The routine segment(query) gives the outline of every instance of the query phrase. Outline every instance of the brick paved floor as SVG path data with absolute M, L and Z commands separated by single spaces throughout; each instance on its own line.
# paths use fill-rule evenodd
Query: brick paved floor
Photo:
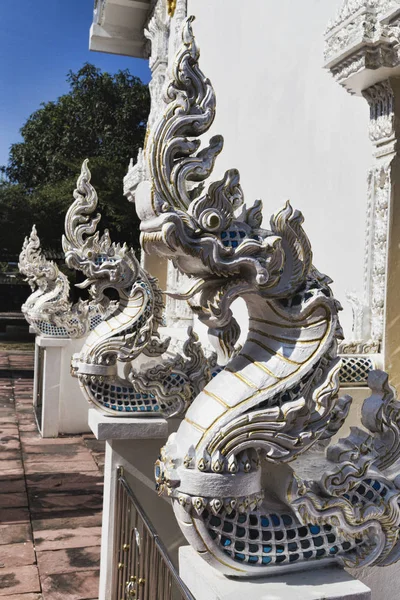
M 44 440 L 38 435 L 32 407 L 33 382 L 28 373 L 21 377 L 22 370 L 32 369 L 33 358 L 30 354 L 16 355 L 0 354 L 0 600 L 90 600 L 98 598 L 98 586 L 101 522 L 104 451 L 103 445 L 89 435 L 65 437 Z

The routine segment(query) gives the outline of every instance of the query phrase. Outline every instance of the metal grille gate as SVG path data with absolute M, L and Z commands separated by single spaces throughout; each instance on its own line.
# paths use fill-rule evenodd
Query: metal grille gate
M 113 600 L 196 600 L 180 578 L 153 526 L 135 496 L 124 476 L 121 466 L 118 470 L 117 485 L 116 509 L 115 582 L 115 586 Z

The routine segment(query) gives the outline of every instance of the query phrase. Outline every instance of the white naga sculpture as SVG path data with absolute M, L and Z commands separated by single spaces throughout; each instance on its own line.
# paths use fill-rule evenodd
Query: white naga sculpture
M 100 307 L 106 308 L 109 302 L 104 290 L 112 288 L 118 292 L 119 300 L 116 307 L 89 335 L 81 351 L 73 360 L 73 374 L 78 377 L 84 394 L 89 401 L 102 411 L 120 417 L 136 415 L 157 415 L 172 416 L 184 412 L 191 400 L 211 378 L 211 362 L 205 357 L 195 334 L 190 330 L 188 339 L 179 354 L 168 353 L 170 339 L 161 339 L 157 329 L 161 326 L 164 306 L 157 280 L 149 276 L 136 259 L 134 251 L 126 246 L 112 243 L 107 230 L 101 237 L 96 230 L 101 215 L 92 216 L 97 206 L 97 195 L 90 183 L 90 173 L 85 160 L 74 194 L 76 200 L 66 217 L 66 232 L 63 243 L 67 266 L 84 272 L 87 279 L 80 287 L 90 287 L 90 294 Z
M 271 219 L 269 229 L 261 228 L 261 203 L 245 208 L 237 170 L 228 170 L 222 180 L 204 186 L 223 147 L 223 138 L 215 135 L 202 150 L 199 138 L 213 123 L 216 104 L 214 90 L 198 66 L 199 54 L 188 18 L 183 27 L 181 48 L 178 52 L 166 96 L 166 110 L 152 129 L 145 150 L 152 182 L 141 182 L 136 193 L 136 206 L 141 222 L 143 249 L 170 258 L 177 268 L 192 278 L 192 287 L 185 295 L 228 364 L 196 396 L 176 434 L 171 436 L 155 468 L 159 492 L 170 496 L 177 519 L 187 540 L 205 560 L 228 575 L 247 576 L 274 573 L 277 569 L 306 568 L 336 560 L 350 566 L 387 565 L 399 559 L 400 446 L 399 431 L 400 405 L 383 372 L 374 370 L 368 377 L 372 395 L 365 401 L 362 412 L 363 429 L 353 427 L 350 436 L 325 448 L 346 420 L 352 398 L 339 398 L 337 340 L 342 336 L 337 313 L 339 307 L 329 288 L 330 280 L 313 268 L 311 246 L 302 226 L 303 217 L 288 204 Z M 240 330 L 229 307 L 238 296 L 246 300 L 250 321 L 248 335 L 242 350 L 232 354 Z
M 31 287 L 32 293 L 21 307 L 26 319 L 37 335 L 42 335 L 53 337 L 81 338 L 102 319 L 98 312 L 96 306 L 81 300 L 74 304 L 69 300 L 70 286 L 67 276 L 61 272 L 56 263 L 46 259 L 42 252 L 38 235 L 34 224 L 30 236 L 25 239 L 19 258 L 19 270 L 25 276 Z

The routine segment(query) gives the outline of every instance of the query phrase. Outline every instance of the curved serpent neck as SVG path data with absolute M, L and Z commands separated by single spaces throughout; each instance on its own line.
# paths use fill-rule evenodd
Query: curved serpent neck
M 89 331 L 92 319 L 97 315 L 94 307 L 89 307 L 87 303 L 80 301 L 74 304 L 69 300 L 70 286 L 67 276 L 59 270 L 57 264 L 46 259 L 42 253 L 40 241 L 34 224 L 30 236 L 25 239 L 19 258 L 19 270 L 26 278 L 32 289 L 32 293 L 21 307 L 26 319 L 38 335 L 77 338 L 83 337 Z
M 78 378 L 85 397 L 101 411 L 120 417 L 136 415 L 143 416 L 162 414 L 169 417 L 184 412 L 192 399 L 211 377 L 209 365 L 195 334 L 190 332 L 181 354 L 167 355 L 170 339 L 161 339 L 158 330 L 162 322 L 164 308 L 162 294 L 156 279 L 149 276 L 136 259 L 134 251 L 126 246 L 112 243 L 107 229 L 101 237 L 97 229 L 101 214 L 94 214 L 98 203 L 97 194 L 91 185 L 88 161 L 84 161 L 74 194 L 75 201 L 67 213 L 63 246 L 68 266 L 83 272 L 87 278 L 79 287 L 89 287 L 90 294 L 99 307 L 108 312 L 87 338 L 81 351 L 72 361 L 73 373 Z M 109 288 L 117 291 L 119 298 L 111 307 L 105 292 Z
M 319 561 L 338 560 L 349 565 L 388 564 L 398 559 L 400 550 L 399 537 L 399 404 L 383 372 L 372 372 L 369 382 L 373 393 L 363 406 L 363 430 L 354 427 L 349 437 L 325 449 L 346 420 L 352 398 L 338 396 L 338 374 L 337 339 L 342 336 L 337 314 L 340 307 L 329 288 L 330 280 L 313 267 L 311 245 L 303 229 L 303 216 L 288 204 L 271 218 L 268 229 L 262 228 L 262 202 L 246 208 L 238 170 L 228 170 L 220 181 L 207 183 L 224 142 L 222 136 L 214 136 L 203 149 L 199 137 L 206 133 L 213 123 L 216 105 L 214 89 L 199 67 L 199 53 L 192 31 L 192 17 L 183 23 L 182 38 L 165 95 L 166 109 L 153 127 L 144 153 L 152 183 L 142 182 L 136 192 L 136 206 L 141 222 L 143 250 L 170 258 L 179 270 L 191 277 L 193 284 L 181 297 L 187 299 L 200 320 L 208 327 L 209 335 L 226 367 L 197 395 L 177 433 L 170 437 L 155 468 L 158 491 L 171 497 L 179 525 L 187 539 L 205 560 L 229 575 L 259 575 L 280 569 L 305 568 Z M 246 300 L 250 325 L 243 349 L 234 354 L 240 330 L 229 306 L 239 296 Z

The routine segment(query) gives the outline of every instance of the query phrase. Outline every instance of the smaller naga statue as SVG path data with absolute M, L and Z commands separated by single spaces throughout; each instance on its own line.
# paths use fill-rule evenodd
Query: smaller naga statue
M 42 252 L 39 238 L 34 224 L 30 236 L 25 239 L 19 258 L 19 270 L 25 276 L 31 287 L 32 293 L 21 308 L 27 320 L 37 335 L 43 335 L 53 337 L 81 338 L 85 336 L 88 332 L 101 318 L 94 305 L 81 300 L 74 304 L 69 300 L 70 290 L 70 284 L 68 278 L 59 268 L 56 263 L 47 259 Z
M 101 237 L 96 229 L 100 219 L 100 214 L 94 215 L 98 201 L 96 192 L 90 183 L 90 173 L 87 159 L 83 164 L 74 194 L 75 200 L 67 214 L 63 247 L 68 267 L 84 272 L 86 279 L 79 287 L 88 288 L 93 300 L 105 311 L 109 305 L 106 289 L 117 290 L 119 298 L 106 318 L 96 326 L 87 338 L 81 352 L 73 357 L 72 374 L 79 378 L 80 385 L 87 400 L 102 411 L 118 417 L 159 415 L 172 416 L 184 412 L 192 399 L 211 378 L 211 363 L 205 356 L 194 332 L 190 330 L 188 338 L 179 353 L 170 352 L 170 338 L 162 339 L 158 331 L 163 319 L 163 298 L 156 279 L 150 276 L 140 265 L 133 250 L 125 245 L 112 243 L 107 229 Z
M 314 267 L 311 246 L 303 227 L 303 216 L 288 204 L 271 218 L 268 228 L 262 228 L 262 207 L 259 201 L 249 208 L 245 206 L 238 170 L 230 169 L 220 181 L 205 184 L 223 147 L 223 138 L 215 135 L 203 149 L 200 138 L 213 124 L 216 103 L 214 89 L 199 67 L 199 53 L 192 31 L 192 17 L 184 22 L 181 41 L 165 96 L 166 108 L 151 132 L 144 152 L 152 182 L 141 182 L 136 192 L 136 206 L 141 222 L 143 249 L 172 259 L 174 266 L 192 278 L 192 286 L 182 297 L 188 299 L 196 315 L 206 326 L 226 366 L 204 386 L 190 406 L 177 432 L 171 435 L 156 465 L 157 490 L 170 498 L 182 533 L 202 558 L 229 576 L 258 576 L 283 570 L 314 568 L 334 560 L 348 566 L 387 565 L 400 559 L 400 406 L 384 372 L 372 371 L 369 375 L 370 397 L 364 402 L 361 427 L 353 428 L 349 436 L 333 443 L 348 416 L 352 398 L 339 396 L 340 359 L 336 349 L 342 334 L 338 316 L 339 306 L 329 286 L 331 281 Z M 245 300 L 249 315 L 248 335 L 242 349 L 233 351 L 240 329 L 229 306 L 238 296 Z

